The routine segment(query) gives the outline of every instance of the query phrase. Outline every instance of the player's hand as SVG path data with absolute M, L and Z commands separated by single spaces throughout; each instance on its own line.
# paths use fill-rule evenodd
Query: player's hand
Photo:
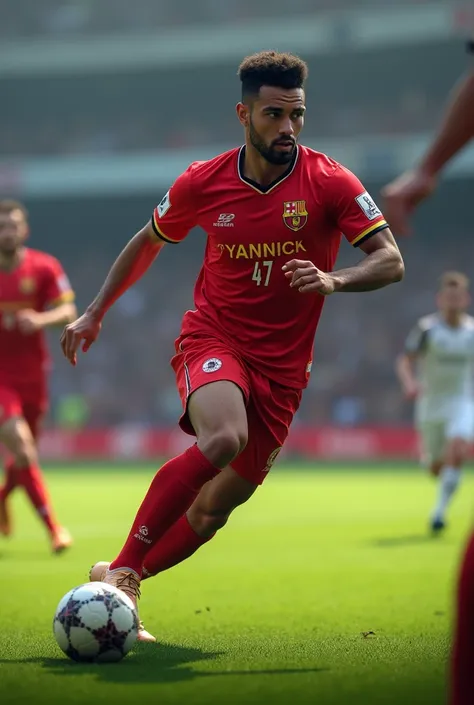
M 24 309 L 17 312 L 16 319 L 17 326 L 21 333 L 25 335 L 30 335 L 42 329 L 43 325 L 42 315 L 40 312 L 30 309 Z
M 300 293 L 319 293 L 326 296 L 332 294 L 335 290 L 335 281 L 331 274 L 326 273 L 318 269 L 311 261 L 295 260 L 291 260 L 282 267 L 286 278 L 290 280 L 290 287 L 297 288 Z
M 408 171 L 386 186 L 382 191 L 382 195 L 384 199 L 383 208 L 384 215 L 392 230 L 397 234 L 406 235 L 410 234 L 411 230 L 409 223 L 409 217 L 418 204 L 426 198 L 435 190 L 437 182 L 435 177 L 421 170 Z
M 87 311 L 75 321 L 65 327 L 61 336 L 60 342 L 63 353 L 70 363 L 75 366 L 77 363 L 77 352 L 82 342 L 82 351 L 86 353 L 99 335 L 102 325 L 101 320 Z
M 421 384 L 416 380 L 404 384 L 403 390 L 405 397 L 409 400 L 414 400 L 419 396 L 422 391 Z

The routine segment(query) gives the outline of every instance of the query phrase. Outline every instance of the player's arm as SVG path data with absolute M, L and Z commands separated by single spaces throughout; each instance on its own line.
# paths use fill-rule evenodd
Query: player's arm
M 297 288 L 302 293 L 317 293 L 328 295 L 337 292 L 360 292 L 376 290 L 401 280 L 404 274 L 404 265 L 400 252 L 384 217 L 358 178 L 347 169 L 337 164 L 324 185 L 325 189 L 323 195 L 329 217 L 352 245 L 362 250 L 365 255 L 364 259 L 355 266 L 333 272 L 322 272 L 311 261 L 291 260 L 284 265 L 285 276 L 290 280 L 290 286 Z
M 18 327 L 22 333 L 27 335 L 46 328 L 68 324 L 76 317 L 77 313 L 74 302 L 75 296 L 68 278 L 58 260 L 53 257 L 42 255 L 38 263 L 38 300 L 34 309 L 23 309 L 17 312 L 16 319 Z
M 99 335 L 103 318 L 112 305 L 132 286 L 144 275 L 155 259 L 165 243 L 157 237 L 150 222 L 132 238 L 114 262 L 99 293 L 85 311 L 78 319 L 66 326 L 61 337 L 61 347 L 66 358 L 75 366 L 77 360 L 76 353 L 83 340 L 82 350 L 86 352 Z
M 419 356 L 415 353 L 410 353 L 404 352 L 397 357 L 395 366 L 395 370 L 404 394 L 409 399 L 415 398 L 419 392 L 419 386 L 416 374 L 416 363 Z
M 399 250 L 389 229 L 382 231 L 360 245 L 366 256 L 357 265 L 330 273 L 322 272 L 311 261 L 293 260 L 289 261 L 283 268 L 285 275 L 290 281 L 290 286 L 296 288 L 302 293 L 313 293 L 317 292 L 323 295 L 329 295 L 336 292 L 364 292 L 379 289 L 401 280 L 404 274 L 404 264 Z
M 411 331 L 406 341 L 404 351 L 397 357 L 395 365 L 395 370 L 404 394 L 407 398 L 412 399 L 416 397 L 420 391 L 420 386 L 416 374 L 416 366 L 417 362 L 422 355 L 425 349 L 427 340 L 427 331 L 419 322 Z
M 119 298 L 143 276 L 156 258 L 165 243 L 156 236 L 151 221 L 133 237 L 119 255 L 112 266 L 101 289 L 96 297 L 88 307 L 86 313 L 89 317 L 100 322 L 111 307 Z
M 449 97 L 442 122 L 431 144 L 419 163 L 414 169 L 403 174 L 384 188 L 383 193 L 385 200 L 384 209 L 388 219 L 397 233 L 405 234 L 409 232 L 408 217 L 418 204 L 433 192 L 436 186 L 436 178 L 444 167 L 474 136 L 474 68 L 455 86 Z M 474 43 L 470 42 L 470 50 L 474 51 Z
M 82 316 L 65 328 L 61 337 L 61 347 L 66 358 L 75 366 L 77 359 L 77 351 L 82 344 L 82 351 L 86 352 L 99 335 L 103 318 L 112 305 L 132 286 L 144 275 L 154 261 L 166 242 L 176 243 L 182 241 L 195 224 L 195 211 L 193 193 L 191 186 L 192 170 L 192 166 L 179 177 L 154 211 L 152 219 L 129 242 L 115 261 L 100 291 Z
M 73 301 L 64 301 L 45 311 L 40 312 L 32 309 L 24 309 L 19 311 L 16 315 L 17 324 L 21 332 L 27 335 L 43 329 L 67 324 L 73 321 L 77 315 L 77 310 Z

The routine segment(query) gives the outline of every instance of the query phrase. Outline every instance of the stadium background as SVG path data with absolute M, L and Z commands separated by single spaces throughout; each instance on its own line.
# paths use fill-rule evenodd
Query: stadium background
M 469 60 L 463 48 L 474 19 L 469 3 L 372 0 L 172 0 L 41 0 L 0 1 L 0 194 L 24 199 L 31 215 L 32 246 L 50 251 L 61 259 L 77 293 L 80 310 L 93 298 L 117 252 L 146 220 L 174 178 L 193 159 L 205 159 L 240 143 L 243 134 L 232 110 L 240 95 L 236 69 L 243 55 L 266 48 L 295 51 L 308 61 L 307 117 L 303 142 L 340 160 L 359 175 L 375 198 L 386 181 L 414 162 L 438 120 L 445 95 Z M 400 395 L 393 369 L 394 359 L 415 319 L 431 310 L 437 278 L 445 268 L 460 268 L 469 274 L 474 252 L 470 213 L 474 173 L 474 150 L 467 150 L 450 168 L 436 198 L 422 208 L 416 218 L 416 237 L 400 242 L 408 266 L 405 282 L 381 292 L 329 298 L 317 336 L 312 380 L 295 423 L 288 454 L 327 457 L 410 456 L 416 451 L 410 425 L 411 408 Z M 167 247 L 145 279 L 122 299 L 108 315 L 100 342 L 72 369 L 60 358 L 57 333 L 51 336 L 55 372 L 51 379 L 52 407 L 43 444 L 44 456 L 145 457 L 167 454 L 189 441 L 175 429 L 180 406 L 169 361 L 184 309 L 192 307 L 192 288 L 202 259 L 204 236 L 196 231 L 183 246 Z M 343 244 L 339 263 L 355 262 L 357 254 Z

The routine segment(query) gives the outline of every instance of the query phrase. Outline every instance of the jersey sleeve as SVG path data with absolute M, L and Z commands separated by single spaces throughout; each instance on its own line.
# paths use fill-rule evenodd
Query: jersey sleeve
M 179 176 L 153 212 L 152 223 L 153 228 L 158 237 L 166 242 L 177 243 L 185 239 L 189 232 L 197 223 L 195 199 L 192 176 L 193 164 Z
M 67 276 L 58 260 L 52 257 L 48 259 L 43 272 L 41 293 L 42 305 L 45 309 L 58 306 L 64 303 L 73 302 L 75 298 L 74 292 Z
M 339 229 L 353 246 L 358 246 L 374 234 L 388 227 L 386 220 L 374 201 L 360 181 L 352 172 L 341 165 L 338 165 L 329 180 L 329 201 L 332 207 L 332 215 L 336 222 Z
M 409 355 L 416 355 L 424 352 L 426 348 L 428 340 L 428 328 L 422 325 L 420 320 L 412 329 L 407 336 L 404 347 L 404 351 Z

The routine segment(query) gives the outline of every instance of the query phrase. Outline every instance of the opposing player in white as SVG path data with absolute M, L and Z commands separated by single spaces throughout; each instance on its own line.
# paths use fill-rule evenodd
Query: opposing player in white
M 468 277 L 458 272 L 447 272 L 442 276 L 437 298 L 437 313 L 421 318 L 407 337 L 404 353 L 397 360 L 396 370 L 404 392 L 407 397 L 415 400 L 415 419 L 421 442 L 423 463 L 429 467 L 432 474 L 440 478 L 437 501 L 430 520 L 432 530 L 436 533 L 445 528 L 445 517 L 447 508 L 460 483 L 461 470 L 467 456 L 474 431 L 474 404 L 472 379 L 474 366 L 474 318 L 466 314 L 470 302 Z

